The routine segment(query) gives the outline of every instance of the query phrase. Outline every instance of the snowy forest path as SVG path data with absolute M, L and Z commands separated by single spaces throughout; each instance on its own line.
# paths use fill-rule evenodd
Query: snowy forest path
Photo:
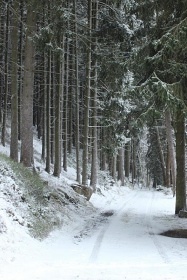
M 104 225 L 104 226 L 99 233 L 99 234 L 95 242 L 92 252 L 90 256 L 90 261 L 92 262 L 96 261 L 97 258 L 101 247 L 104 236 L 110 225 L 116 217 L 120 215 L 123 210 L 129 207 L 129 205 L 128 203 L 134 199 L 137 195 L 137 192 L 136 192 L 132 194 L 126 199 L 126 200 L 124 204 L 120 205 L 120 207 L 114 215 L 112 220 L 108 223 Z
M 100 231 L 95 241 L 89 260 L 91 263 L 98 264 L 104 262 L 106 267 L 118 267 L 120 271 L 121 269 L 130 270 L 131 274 L 134 270 L 134 276 L 139 274 L 140 279 L 146 279 L 147 274 L 152 272 L 158 273 L 157 262 L 162 263 L 163 267 L 168 266 L 168 276 L 172 278 L 173 271 L 171 259 L 169 258 L 169 254 L 160 241 L 160 239 L 165 238 L 158 235 L 157 230 L 154 226 L 154 215 L 157 211 L 157 201 L 156 196 L 157 192 L 153 190 L 149 191 L 142 189 L 135 192 L 129 196 L 126 197 L 122 205 L 119 205 L 119 209 L 117 211 L 103 227 Z
M 6 280 L 86 280 L 185 280 L 187 273 L 187 239 L 182 239 L 170 238 L 160 235 L 161 232 L 177 226 L 185 227 L 186 220 L 177 218 L 173 213 L 174 205 L 174 199 L 172 194 L 152 190 L 135 188 L 135 189 L 124 187 L 116 190 L 107 196 L 101 195 L 93 195 L 91 200 L 84 209 L 84 213 L 76 223 L 79 227 L 73 228 L 71 224 L 63 230 L 63 228 L 54 232 L 49 238 L 41 242 L 30 237 L 27 240 L 25 234 L 16 246 L 20 249 L 11 255 L 14 257 L 6 264 L 0 268 L 0 279 Z

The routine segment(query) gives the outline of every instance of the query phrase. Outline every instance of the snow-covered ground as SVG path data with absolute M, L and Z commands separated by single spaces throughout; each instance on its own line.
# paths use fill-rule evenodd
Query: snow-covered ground
M 5 162 L 0 162 L 0 280 L 72 280 L 76 279 L 85 280 L 121 280 L 128 279 L 157 280 L 171 279 L 180 280 L 187 278 L 187 239 L 170 238 L 159 235 L 163 231 L 170 229 L 186 228 L 186 219 L 180 219 L 174 215 L 174 208 L 175 200 L 169 191 L 158 191 L 129 186 L 122 187 L 116 186 L 101 186 L 98 193 L 93 194 L 89 203 L 83 197 L 74 205 L 70 203 L 61 208 L 62 227 L 50 233 L 48 237 L 40 241 L 29 235 L 27 214 L 28 206 L 25 202 L 20 200 L 22 196 L 22 190 L 15 180 L 14 175 Z M 68 172 L 63 174 L 60 179 L 53 178 L 41 171 L 41 175 L 52 184 L 57 187 L 73 182 L 74 170 L 70 167 Z

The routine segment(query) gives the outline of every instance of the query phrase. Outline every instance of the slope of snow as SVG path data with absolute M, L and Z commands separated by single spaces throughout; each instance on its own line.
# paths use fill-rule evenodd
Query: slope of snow
M 23 191 L 17 182 L 14 174 L 5 162 L 0 161 L 0 280 L 72 280 L 76 279 L 85 280 L 118 280 L 131 279 L 154 280 L 175 279 L 179 280 L 186 279 L 187 269 L 187 240 L 161 236 L 160 233 L 166 230 L 186 227 L 186 220 L 174 216 L 174 208 L 175 200 L 169 191 L 158 191 L 129 186 L 121 187 L 116 185 L 110 186 L 107 176 L 103 181 L 103 185 L 99 186 L 100 190 L 92 196 L 89 202 L 84 198 L 75 194 L 67 186 L 74 181 L 75 173 L 74 168 L 69 168 L 67 172 L 63 172 L 62 177 L 58 179 L 46 174 L 38 157 L 36 164 L 40 169 L 41 176 L 55 189 L 64 188 L 78 203 L 68 203 L 61 208 L 58 214 L 62 220 L 62 226 L 49 234 L 49 236 L 41 241 L 30 236 L 29 229 L 28 205 L 21 199 Z M 39 156 L 40 146 L 35 142 L 36 152 Z

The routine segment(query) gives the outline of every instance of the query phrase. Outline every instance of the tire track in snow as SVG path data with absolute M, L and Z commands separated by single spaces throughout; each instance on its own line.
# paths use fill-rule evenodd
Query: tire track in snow
M 99 233 L 94 245 L 90 256 L 89 261 L 93 263 L 94 262 L 96 261 L 102 244 L 103 239 L 108 228 L 110 224 L 113 220 L 114 219 L 126 208 L 128 208 L 128 202 L 132 201 L 136 196 L 137 196 L 138 192 L 137 190 L 133 195 L 130 196 L 120 208 L 117 212 L 113 217 L 110 222 L 105 225 Z
M 147 215 L 146 224 L 148 231 L 149 235 L 153 242 L 160 256 L 166 264 L 170 264 L 172 263 L 169 257 L 163 247 L 159 241 L 157 236 L 155 232 L 152 224 L 153 214 L 153 204 L 155 197 L 155 191 L 152 191 L 152 194 L 150 202 L 148 207 L 150 215 L 148 217 Z
M 147 228 L 147 231 L 148 237 L 150 237 L 158 253 L 165 264 L 169 264 L 171 265 L 172 263 L 168 255 L 161 244 L 158 237 L 154 230 L 154 227 L 152 223 L 153 215 L 153 205 L 155 198 L 155 194 L 154 190 L 149 198 L 144 216 L 140 218 L 142 222 L 142 223 L 139 224 L 144 224 L 145 228 Z M 113 217 L 100 231 L 98 235 L 92 250 L 89 260 L 90 262 L 94 262 L 96 261 L 101 248 L 104 237 L 110 225 L 115 218 L 121 214 L 121 212 L 125 210 L 127 213 L 127 211 L 129 207 L 129 202 L 131 202 L 138 196 L 136 195 L 140 196 L 140 200 L 143 194 L 138 191 L 136 191 L 136 193 L 130 196 L 128 200 L 126 200 L 124 204 L 122 206 Z
M 92 252 L 90 256 L 89 261 L 92 262 L 96 261 L 98 255 L 102 242 L 104 236 L 106 231 L 107 231 L 108 226 L 104 228 L 100 231 L 100 232 L 97 238 L 93 248 Z
M 157 235 L 154 230 L 154 227 L 152 221 L 154 216 L 153 215 L 153 207 L 155 199 L 155 191 L 153 191 L 149 207 L 150 214 L 147 218 L 146 224 L 147 222 L 147 227 L 149 235 L 153 242 L 158 253 L 166 266 L 167 266 L 168 272 L 171 275 L 168 275 L 169 278 L 167 279 L 173 279 L 173 275 L 175 275 L 175 269 L 173 266 L 173 264 L 170 257 L 169 258 L 167 251 L 166 253 L 166 249 L 164 249 L 160 241 L 159 242 L 159 238 Z

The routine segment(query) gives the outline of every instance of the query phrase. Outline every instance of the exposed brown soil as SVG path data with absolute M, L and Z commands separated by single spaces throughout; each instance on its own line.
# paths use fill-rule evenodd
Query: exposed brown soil
M 102 212 L 101 215 L 105 217 L 109 217 L 113 215 L 114 213 L 112 210 L 110 211 Z
M 187 229 L 172 229 L 174 230 L 169 230 L 164 232 L 159 235 L 162 235 L 167 237 L 178 238 L 187 238 Z

